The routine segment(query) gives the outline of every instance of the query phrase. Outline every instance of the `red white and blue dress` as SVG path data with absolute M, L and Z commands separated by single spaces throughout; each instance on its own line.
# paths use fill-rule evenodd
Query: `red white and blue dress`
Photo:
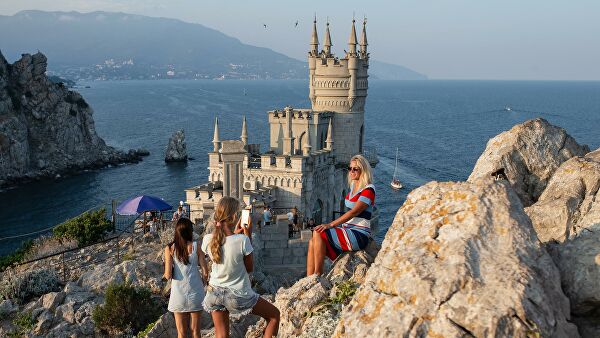
M 327 229 L 320 234 L 326 244 L 326 254 L 331 260 L 335 260 L 343 251 L 356 251 L 365 249 L 371 236 L 370 222 L 373 214 L 375 199 L 375 190 L 373 185 L 369 184 L 359 191 L 352 195 L 353 185 L 345 198 L 345 203 L 346 211 L 353 209 L 356 203 L 360 201 L 368 205 L 368 207 L 358 215 L 354 217 L 345 223 L 335 227 Z

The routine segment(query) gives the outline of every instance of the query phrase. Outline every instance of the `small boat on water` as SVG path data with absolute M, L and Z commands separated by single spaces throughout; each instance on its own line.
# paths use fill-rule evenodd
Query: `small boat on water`
M 505 106 L 504 110 L 507 111 L 512 111 L 512 108 L 509 106 Z
M 396 150 L 396 154 L 395 167 L 393 176 L 392 180 L 390 184 L 393 189 L 398 190 L 402 188 L 403 186 L 399 179 L 397 178 L 397 174 L 398 154 L 398 147 Z

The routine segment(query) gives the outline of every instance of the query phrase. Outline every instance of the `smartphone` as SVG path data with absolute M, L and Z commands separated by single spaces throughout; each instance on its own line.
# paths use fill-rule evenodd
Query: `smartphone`
M 250 210 L 246 209 L 244 209 L 243 211 L 242 209 L 241 222 L 241 227 L 246 228 L 247 228 L 250 222 Z

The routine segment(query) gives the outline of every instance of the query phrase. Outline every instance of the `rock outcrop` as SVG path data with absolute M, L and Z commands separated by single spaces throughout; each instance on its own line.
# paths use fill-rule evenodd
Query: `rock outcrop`
M 570 300 L 572 315 L 583 337 L 600 337 L 600 285 L 600 217 L 600 149 L 581 157 L 575 157 L 563 163 L 556 171 L 537 202 L 525 210 L 530 217 L 540 240 L 544 243 L 559 269 L 563 290 Z
M 539 237 L 542 242 L 555 241 L 561 242 L 580 233 L 585 228 L 600 222 L 600 149 L 581 157 L 575 157 L 565 162 L 557 169 L 537 202 L 525 210 L 530 217 Z
M 165 162 L 184 162 L 188 160 L 188 157 L 186 149 L 185 136 L 184 129 L 176 131 L 169 140 L 166 150 L 165 155 Z
M 53 177 L 59 174 L 74 172 L 89 168 L 99 168 L 107 165 L 140 161 L 141 155 L 134 150 L 125 153 L 107 145 L 96 133 L 92 116 L 93 111 L 79 93 L 69 90 L 61 84 L 56 84 L 49 80 L 45 74 L 47 65 L 47 58 L 39 52 L 33 55 L 23 54 L 22 58 L 10 65 L 0 52 L 0 187 L 16 184 L 20 182 L 42 177 Z
M 570 323 L 569 301 L 561 290 L 559 273 L 551 258 L 541 245 L 517 195 L 505 182 L 490 182 L 481 181 L 474 183 L 442 183 L 432 182 L 411 192 L 398 212 L 375 261 L 367 273 L 365 280 L 348 306 L 344 309 L 333 337 L 412 337 L 416 336 L 447 337 L 475 336 L 480 337 L 505 336 L 578 337 L 577 327 Z
M 375 242 L 371 242 L 366 250 L 357 252 L 343 254 L 336 260 L 327 274 L 323 276 L 314 275 L 302 278 L 289 288 L 280 288 L 275 297 L 275 305 L 280 311 L 281 319 L 278 337 L 330 337 L 338 321 L 344 300 L 339 299 L 339 288 L 342 283 L 348 283 L 349 288 L 354 288 L 363 282 L 368 269 L 376 257 L 379 247 Z M 262 319 L 258 325 L 250 328 L 246 334 L 247 338 L 261 338 L 265 323 Z M 348 299 L 344 301 L 350 301 L 351 295 L 347 295 Z
M 550 178 L 560 164 L 574 156 L 582 156 L 590 151 L 587 146 L 578 144 L 564 129 L 552 125 L 543 119 L 537 118 L 515 126 L 508 131 L 502 133 L 489 140 L 485 150 L 478 160 L 468 180 L 470 182 L 481 179 L 489 179 L 496 174 L 508 180 L 525 206 L 529 206 L 537 201 L 544 190 Z

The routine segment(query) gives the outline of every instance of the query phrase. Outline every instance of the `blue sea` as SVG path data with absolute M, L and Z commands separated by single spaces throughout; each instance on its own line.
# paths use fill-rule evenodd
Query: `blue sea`
M 86 172 L 79 175 L 52 180 L 30 183 L 21 187 L 0 192 L 0 254 L 4 254 L 18 246 L 21 240 L 1 240 L 6 237 L 48 228 L 93 207 L 110 204 L 113 199 L 119 201 L 135 195 L 148 194 L 159 196 L 174 205 L 184 198 L 184 189 L 207 181 L 207 151 L 212 150 L 213 117 L 219 116 L 222 139 L 237 139 L 241 133 L 242 116 L 248 117 L 249 143 L 261 143 L 264 151 L 268 143 L 268 128 L 266 111 L 288 105 L 299 108 L 309 107 L 307 81 L 211 81 L 163 80 L 159 81 L 112 81 L 83 83 L 91 88 L 76 88 L 93 108 L 96 131 L 107 143 L 121 149 L 146 148 L 152 154 L 141 163 Z M 375 170 L 377 204 L 381 211 L 380 226 L 375 237 L 382 239 L 397 210 L 411 190 L 431 180 L 458 181 L 466 179 L 490 138 L 520 122 L 540 116 L 566 129 L 578 142 L 587 144 L 593 149 L 600 147 L 600 82 L 476 81 L 373 81 L 370 85 L 366 108 L 365 145 L 377 148 L 380 161 Z M 188 153 L 195 159 L 186 164 L 167 164 L 163 161 L 166 144 L 172 133 L 181 128 L 185 129 Z M 393 192 L 389 185 L 393 173 L 396 148 L 399 148 L 399 175 L 405 189 Z M 513 111 L 504 110 L 509 105 Z

